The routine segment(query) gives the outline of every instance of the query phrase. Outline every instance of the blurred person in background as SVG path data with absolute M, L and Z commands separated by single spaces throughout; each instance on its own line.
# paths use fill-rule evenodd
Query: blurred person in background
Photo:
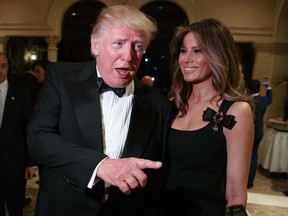
M 154 82 L 154 78 L 148 75 L 144 75 L 146 76 L 142 77 L 141 82 L 142 83 L 151 87 L 153 87 Z
M 256 105 L 254 121 L 255 126 L 255 130 L 253 146 L 252 153 L 250 169 L 247 187 L 249 188 L 253 187 L 255 177 L 258 165 L 258 151 L 259 145 L 264 135 L 264 116 L 267 108 L 272 102 L 272 89 L 267 79 L 265 77 L 262 84 L 266 89 L 266 95 L 264 96 L 263 97 L 260 93 L 261 85 L 260 81 L 256 79 L 252 80 L 247 83 L 247 90 L 248 92 L 254 100 Z
M 33 63 L 33 70 L 38 82 L 38 83 L 42 85 L 45 79 L 45 71 L 47 66 L 50 61 L 46 60 L 40 60 Z
M 25 194 L 25 181 L 32 178 L 36 174 L 35 164 L 31 159 L 29 155 L 26 140 L 26 128 L 32 111 L 33 101 L 31 93 L 24 88 L 14 84 L 9 75 L 9 65 L 7 56 L 3 53 L 0 53 L 0 164 L 1 162 L 0 171 L 0 216 L 5 216 L 5 202 L 7 207 L 7 210 L 10 216 L 23 216 L 23 194 Z

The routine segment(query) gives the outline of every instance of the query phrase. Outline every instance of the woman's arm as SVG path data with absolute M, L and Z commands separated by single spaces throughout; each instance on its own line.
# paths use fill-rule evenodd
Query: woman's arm
M 227 114 L 235 116 L 236 123 L 234 127 L 230 130 L 225 128 L 224 131 L 227 143 L 227 172 L 226 193 L 227 207 L 229 206 L 242 204 L 245 207 L 247 203 L 247 182 L 249 173 L 252 147 L 254 136 L 254 128 L 253 113 L 249 104 L 245 102 L 235 102 L 228 111 Z

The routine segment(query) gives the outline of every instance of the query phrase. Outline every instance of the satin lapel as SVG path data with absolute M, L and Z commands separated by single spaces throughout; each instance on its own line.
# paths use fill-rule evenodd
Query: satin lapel
M 70 89 L 72 98 L 72 100 L 79 124 L 80 129 L 81 131 L 87 147 L 94 149 L 101 152 L 103 151 L 102 129 L 101 118 L 100 104 L 97 83 L 97 77 L 96 73 L 95 64 L 94 65 L 94 72 L 86 80 L 82 81 L 71 81 L 70 85 Z M 85 70 L 82 75 L 86 76 L 85 75 Z
M 143 154 L 148 144 L 157 124 L 157 113 L 146 112 L 142 109 L 138 100 L 142 100 L 141 96 L 139 96 L 135 95 L 136 98 L 134 98 L 130 124 L 128 133 L 127 138 L 123 152 L 121 156 L 122 158 L 127 157 L 141 157 Z

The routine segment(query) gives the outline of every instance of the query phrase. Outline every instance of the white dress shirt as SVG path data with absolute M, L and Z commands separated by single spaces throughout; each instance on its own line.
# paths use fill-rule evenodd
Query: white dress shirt
M 103 147 L 103 153 L 107 155 L 107 158 L 117 159 L 121 156 L 126 140 L 130 123 L 131 114 L 132 110 L 132 102 L 134 95 L 134 81 L 132 81 L 126 88 L 125 94 L 121 97 L 119 97 L 112 91 L 108 91 L 100 94 L 100 102 L 102 123 Z M 95 179 L 99 166 L 105 159 L 100 162 L 94 171 L 87 188 L 91 188 L 96 183 Z M 99 73 L 97 68 L 98 77 L 101 77 Z
M 113 91 L 108 91 L 100 94 L 100 100 L 102 119 L 103 144 L 103 149 L 105 154 L 111 158 L 115 159 L 119 158 L 122 153 L 128 132 L 130 122 L 132 107 L 132 103 L 134 88 L 134 81 L 128 86 L 126 88 L 126 92 L 122 97 L 118 97 Z

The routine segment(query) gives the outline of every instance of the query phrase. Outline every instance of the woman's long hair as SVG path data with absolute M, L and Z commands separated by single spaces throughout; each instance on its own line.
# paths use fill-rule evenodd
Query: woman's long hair
M 172 64 L 175 69 L 172 75 L 172 96 L 178 109 L 181 113 L 181 115 L 186 115 L 188 108 L 188 99 L 193 90 L 193 85 L 185 81 L 178 65 L 178 59 L 183 41 L 186 34 L 190 32 L 193 32 L 197 39 L 199 47 L 207 57 L 209 62 L 209 68 L 212 74 L 212 84 L 218 95 L 222 98 L 232 101 L 247 101 L 253 108 L 253 102 L 251 98 L 239 91 L 240 82 L 241 78 L 239 56 L 239 51 L 229 30 L 224 24 L 215 19 L 205 19 L 187 26 L 180 26 L 178 27 L 170 44 L 170 48 Z

